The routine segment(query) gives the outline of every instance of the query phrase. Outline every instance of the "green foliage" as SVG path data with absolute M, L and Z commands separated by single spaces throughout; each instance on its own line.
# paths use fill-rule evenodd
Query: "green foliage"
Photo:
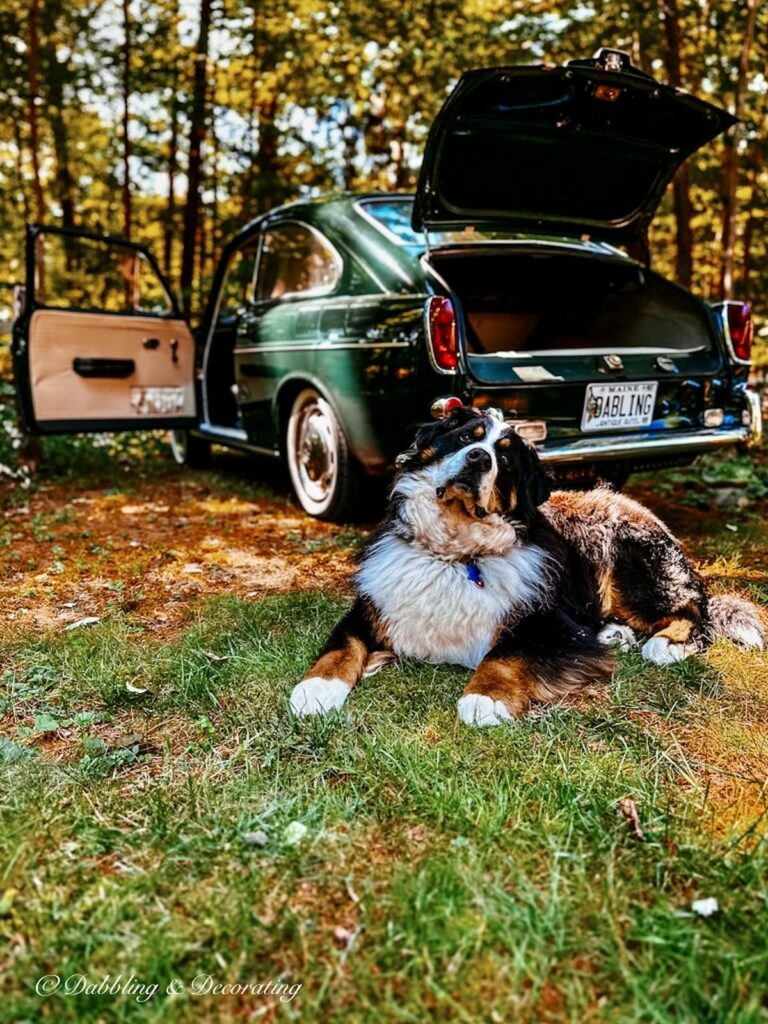
M 602 44 L 626 49 L 638 66 L 664 80 L 669 59 L 664 17 L 676 11 L 682 85 L 693 93 L 734 109 L 747 14 L 747 4 L 638 1 L 630 5 L 476 0 L 420 0 L 401 6 L 371 5 L 361 1 L 298 0 L 288 12 L 281 0 L 229 0 L 214 7 L 212 45 L 207 66 L 209 106 L 204 133 L 204 219 L 198 240 L 197 307 L 204 298 L 221 245 L 241 224 L 279 202 L 329 188 L 412 188 L 430 123 L 460 72 L 476 66 L 562 60 L 590 55 Z M 125 85 L 123 10 L 118 0 L 63 0 L 41 6 L 37 28 L 37 145 L 45 219 L 119 233 L 123 228 L 121 93 Z M 194 8 L 174 0 L 129 0 L 128 82 L 134 236 L 150 244 L 177 282 L 190 120 L 196 26 Z M 23 221 L 37 219 L 30 112 L 33 101 L 28 58 L 31 42 L 30 3 L 8 0 L 0 13 L 0 101 L 12 113 L 0 126 L 0 228 L 6 243 L 0 255 L 0 311 L 10 308 L 11 284 L 21 279 Z M 768 165 L 765 159 L 766 93 L 761 42 L 768 33 L 768 9 L 760 4 L 741 97 L 745 121 L 736 136 L 739 163 L 735 292 L 758 300 L 768 289 L 768 233 L 764 230 Z M 724 144 L 718 140 L 690 161 L 694 286 L 705 297 L 719 298 L 723 254 Z M 665 201 L 653 235 L 654 259 L 663 272 L 675 274 L 675 222 L 671 200 Z

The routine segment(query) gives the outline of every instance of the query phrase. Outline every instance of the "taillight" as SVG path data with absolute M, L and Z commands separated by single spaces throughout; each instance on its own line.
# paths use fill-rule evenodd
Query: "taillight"
M 458 345 L 455 312 L 451 300 L 444 296 L 433 296 L 427 301 L 426 310 L 426 319 L 429 343 L 434 364 L 439 371 L 448 373 L 456 371 L 458 364 Z
M 753 325 L 750 304 L 736 301 L 730 301 L 726 303 L 727 326 L 734 357 L 744 362 L 750 361 L 752 343 L 753 339 Z

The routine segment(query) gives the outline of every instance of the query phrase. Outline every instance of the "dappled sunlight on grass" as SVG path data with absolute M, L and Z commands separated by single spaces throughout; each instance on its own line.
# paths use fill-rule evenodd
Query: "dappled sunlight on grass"
M 364 681 L 339 714 L 322 721 L 292 721 L 285 698 L 348 603 L 354 553 L 366 531 L 320 524 L 299 515 L 283 493 L 226 472 L 181 474 L 164 464 L 145 473 L 41 481 L 10 506 L 0 534 L 0 634 L 4 663 L 0 681 L 1 816 L 0 940 L 5 945 L 0 986 L 12 1019 L 33 1019 L 39 1008 L 27 981 L 56 967 L 142 974 L 164 983 L 174 976 L 284 976 L 305 986 L 292 1011 L 245 996 L 223 1007 L 212 998 L 176 1003 L 179 1021 L 284 1018 L 291 1011 L 308 1020 L 480 1020 L 491 1002 L 517 1021 L 692 1020 L 758 1020 L 761 979 L 768 977 L 764 938 L 768 920 L 765 783 L 768 776 L 768 656 L 719 641 L 704 655 L 664 670 L 646 665 L 636 652 L 620 655 L 614 680 L 499 730 L 469 730 L 457 721 L 455 706 L 467 672 L 405 662 Z M 714 587 L 763 601 L 768 530 L 752 506 L 733 513 L 695 509 L 683 538 Z M 55 1021 L 97 1024 L 96 1003 L 48 1003 Z M 678 477 L 658 474 L 666 493 L 636 491 L 675 516 Z M 697 897 L 716 897 L 721 910 L 707 920 L 690 911 Z M 636 838 L 618 804 L 626 797 L 635 805 L 644 838 Z M 121 1020 L 144 1019 L 128 1004 L 117 1004 Z

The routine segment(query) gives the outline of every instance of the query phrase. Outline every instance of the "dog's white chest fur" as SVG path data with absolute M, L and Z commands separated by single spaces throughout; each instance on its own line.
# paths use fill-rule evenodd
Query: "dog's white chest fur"
M 546 554 L 534 545 L 518 546 L 505 555 L 485 556 L 477 562 L 484 584 L 482 589 L 469 579 L 466 564 L 439 558 L 424 548 L 391 535 L 384 537 L 373 545 L 357 575 L 359 592 L 373 602 L 387 630 L 389 640 L 396 654 L 428 662 L 457 664 L 475 668 L 491 648 L 503 623 L 533 604 L 546 585 Z

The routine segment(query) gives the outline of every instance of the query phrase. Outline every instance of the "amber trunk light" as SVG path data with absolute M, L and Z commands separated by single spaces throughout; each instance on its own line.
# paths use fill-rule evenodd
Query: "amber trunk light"
M 458 351 L 456 321 L 453 305 L 446 296 L 432 296 L 427 303 L 426 317 L 428 328 L 429 342 L 436 367 L 445 372 L 452 372 L 456 370 L 458 365 Z

